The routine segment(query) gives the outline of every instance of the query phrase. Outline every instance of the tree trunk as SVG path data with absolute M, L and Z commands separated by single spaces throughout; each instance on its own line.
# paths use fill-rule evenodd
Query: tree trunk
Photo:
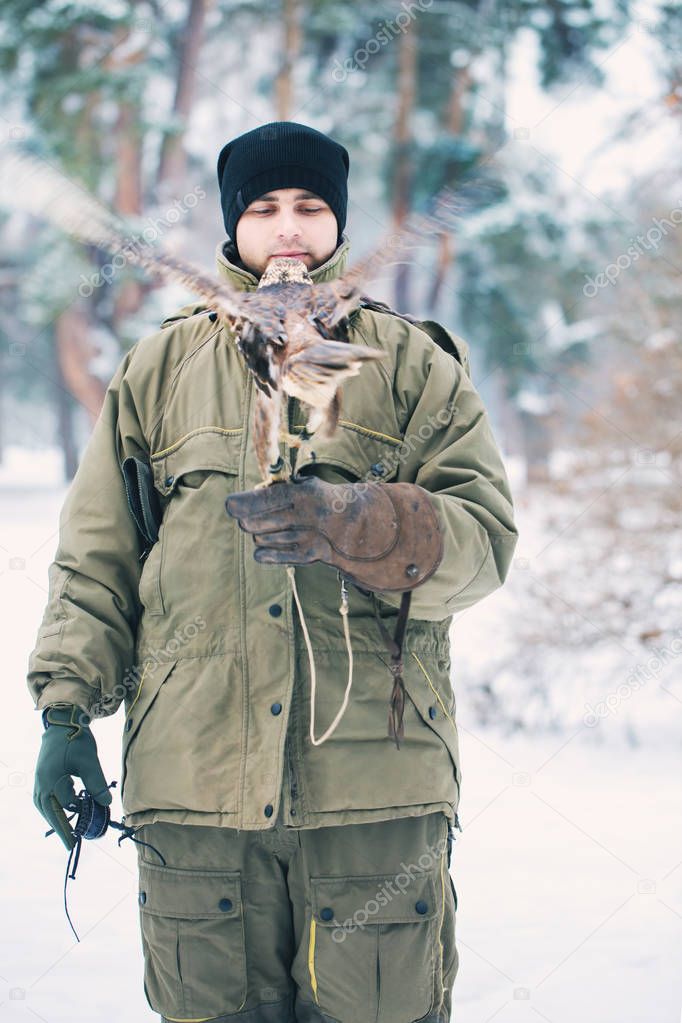
M 411 19 L 399 43 L 398 92 L 398 101 L 394 140 L 395 164 L 393 178 L 393 231 L 399 231 L 409 215 L 412 190 L 412 164 L 410 159 L 411 133 L 411 121 L 416 101 L 417 53 L 417 40 L 415 20 Z M 402 261 L 397 267 L 394 283 L 394 304 L 397 311 L 406 312 L 410 310 L 410 265 Z
M 6 357 L 4 352 L 0 354 L 0 466 L 4 461 L 4 421 L 6 366 Z
M 549 414 L 536 414 L 521 408 L 519 414 L 522 430 L 525 451 L 526 477 L 528 483 L 547 483 L 550 479 L 550 472 L 549 463 L 552 447 L 550 427 L 553 417 Z
M 94 425 L 101 410 L 106 388 L 100 380 L 90 374 L 88 367 L 89 361 L 97 354 L 89 338 L 89 322 L 81 304 L 76 302 L 60 314 L 55 323 L 55 336 L 59 369 L 63 385 L 87 411 L 92 427 Z
M 448 105 L 445 128 L 446 132 L 455 137 L 460 137 L 465 133 L 464 112 L 464 99 L 471 87 L 472 79 L 468 65 L 454 73 L 452 87 Z M 435 315 L 440 299 L 442 287 L 448 271 L 454 260 L 454 242 L 449 232 L 442 232 L 438 235 L 437 242 L 436 266 L 428 298 L 428 315 Z
M 180 130 L 166 133 L 163 139 L 157 180 L 160 195 L 170 197 L 181 186 L 187 175 L 187 157 L 183 143 L 185 131 L 195 97 L 196 85 L 196 71 L 203 39 L 206 16 L 211 4 L 211 0 L 191 0 L 184 32 L 182 37 L 183 41 L 178 61 L 178 74 L 173 106 L 173 117 L 183 124 Z
M 141 165 L 142 143 L 139 121 L 139 112 L 131 102 L 123 101 L 119 106 L 116 128 L 116 181 L 115 210 L 124 215 L 140 215 L 142 208 L 142 180 Z M 116 291 L 111 322 L 113 330 L 117 332 L 122 321 L 139 309 L 149 286 L 132 279 L 128 279 L 120 284 Z
M 300 0 L 283 0 L 282 7 L 282 22 L 283 34 L 282 57 L 275 83 L 275 107 L 278 120 L 289 120 L 293 109 L 294 93 L 293 73 L 301 49 Z
M 56 333 L 52 347 L 54 379 L 54 404 L 57 415 L 57 433 L 63 457 L 63 473 L 65 482 L 71 482 L 76 472 L 79 460 L 74 430 L 74 405 L 72 397 L 67 388 L 60 363 L 60 356 Z
M 436 317 L 441 295 L 442 287 L 447 274 L 454 260 L 454 241 L 449 233 L 441 232 L 438 237 L 436 259 L 436 264 L 427 300 L 427 312 L 430 317 Z

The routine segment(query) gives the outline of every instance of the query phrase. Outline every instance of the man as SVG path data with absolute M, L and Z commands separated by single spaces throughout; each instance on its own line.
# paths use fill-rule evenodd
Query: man
M 349 318 L 348 340 L 386 352 L 344 384 L 340 422 L 332 438 L 315 438 L 314 451 L 281 445 L 297 480 L 259 490 L 251 426 L 255 384 L 227 331 L 205 307 L 189 304 L 132 347 L 120 363 L 62 510 L 48 603 L 29 666 L 28 686 L 46 726 L 36 773 L 35 804 L 56 827 L 55 805 L 73 806 L 72 774 L 103 804 L 111 801 L 87 718 L 111 714 L 124 702 L 121 792 L 126 823 L 139 829 L 139 900 L 147 1001 L 163 1020 L 446 1023 L 459 959 L 455 943 L 456 894 L 448 867 L 461 783 L 448 634 L 451 617 L 504 583 L 517 538 L 508 481 L 483 405 L 462 364 L 415 325 L 390 312 L 358 307 Z M 227 240 L 218 247 L 218 270 L 238 288 L 252 292 L 271 257 L 291 254 L 303 260 L 314 282 L 335 280 L 345 269 L 348 152 L 328 136 L 295 122 L 273 122 L 232 140 L 219 153 L 218 175 Z M 387 711 L 397 683 L 392 636 L 408 590 L 412 600 L 403 641 L 401 742 L 387 730 Z M 153 487 L 128 500 L 121 466 L 148 464 Z M 138 526 L 140 508 L 157 504 L 160 524 L 155 543 Z M 289 431 L 303 430 L 298 400 L 288 400 Z M 332 732 L 334 721 L 351 673 L 355 688 Z

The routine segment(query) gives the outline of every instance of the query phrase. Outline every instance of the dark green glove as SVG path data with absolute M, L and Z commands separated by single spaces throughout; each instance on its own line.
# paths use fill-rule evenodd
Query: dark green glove
M 89 717 L 79 706 L 63 704 L 48 707 L 43 712 L 42 718 L 45 729 L 36 766 L 33 799 L 35 806 L 59 836 L 66 848 L 70 851 L 76 843 L 72 828 L 62 808 L 73 810 L 79 809 L 71 776 L 80 777 L 84 787 L 100 805 L 108 805 L 113 801 L 98 758 L 95 739 L 89 727 Z

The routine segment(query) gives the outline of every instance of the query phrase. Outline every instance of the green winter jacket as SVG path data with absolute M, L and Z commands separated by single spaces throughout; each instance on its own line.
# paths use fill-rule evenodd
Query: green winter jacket
M 300 621 L 285 566 L 257 564 L 252 539 L 225 513 L 225 496 L 260 482 L 250 433 L 255 387 L 229 332 L 201 305 L 188 305 L 166 320 L 160 330 L 139 340 L 120 362 L 60 514 L 58 547 L 49 571 L 49 598 L 29 663 L 28 686 L 37 710 L 60 700 L 77 703 L 95 717 L 111 715 L 124 703 L 120 793 L 127 825 L 159 820 L 257 830 L 273 826 L 281 805 L 286 826 L 313 827 L 411 816 L 442 809 L 453 823 L 460 798 L 461 777 L 448 634 L 452 614 L 476 603 L 505 581 L 517 539 L 510 488 L 484 405 L 463 366 L 422 330 L 394 314 L 359 308 L 352 314 L 349 341 L 385 350 L 389 358 L 372 362 L 344 385 L 339 429 L 331 439 L 316 439 L 314 470 L 329 481 L 415 482 L 431 493 L 444 533 L 444 558 L 431 578 L 414 590 L 404 646 L 405 738 L 398 749 L 386 730 L 393 675 L 373 610 L 375 605 L 392 634 L 401 594 L 375 595 L 349 586 L 349 620 L 354 666 L 349 704 L 335 732 L 318 747 L 309 740 L 310 672 Z M 317 680 L 315 738 L 321 737 L 342 705 L 348 674 L 337 571 L 323 563 L 295 567 L 295 579 L 314 653 Z M 128 455 L 150 459 L 163 516 L 158 539 L 147 556 L 128 505 L 120 464 Z M 254 291 L 259 279 L 231 260 L 227 240 L 217 251 L 218 270 L 239 289 Z M 337 278 L 345 268 L 349 245 L 347 237 L 312 277 L 317 283 Z M 313 465 L 308 455 L 282 443 L 280 450 L 291 466 Z M 298 400 L 288 400 L 290 431 L 303 427 Z

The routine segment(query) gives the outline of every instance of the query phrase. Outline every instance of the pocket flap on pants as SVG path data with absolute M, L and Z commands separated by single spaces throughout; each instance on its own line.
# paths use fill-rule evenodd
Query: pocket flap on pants
M 141 863 L 139 869 L 140 888 L 138 901 L 142 912 L 158 916 L 191 919 L 242 917 L 241 871 L 224 871 L 192 870 L 166 867 L 149 863 Z
M 432 873 L 407 871 L 393 874 L 336 877 L 332 878 L 311 878 L 312 910 L 316 922 L 321 926 L 336 927 L 346 924 L 418 923 L 432 919 L 436 913 L 436 892 Z

